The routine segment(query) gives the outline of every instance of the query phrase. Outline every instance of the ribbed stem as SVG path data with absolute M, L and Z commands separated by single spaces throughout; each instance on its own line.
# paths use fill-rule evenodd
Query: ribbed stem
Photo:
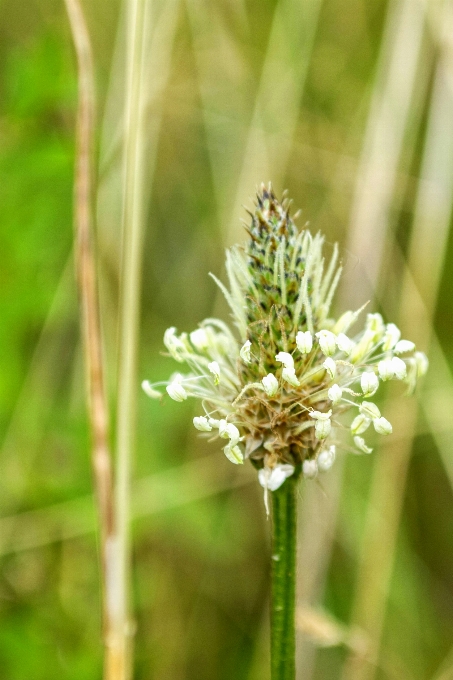
M 289 477 L 279 489 L 272 493 L 273 518 L 272 537 L 272 581 L 271 604 L 271 680 L 295 680 L 295 616 L 296 572 L 297 482 L 297 478 Z

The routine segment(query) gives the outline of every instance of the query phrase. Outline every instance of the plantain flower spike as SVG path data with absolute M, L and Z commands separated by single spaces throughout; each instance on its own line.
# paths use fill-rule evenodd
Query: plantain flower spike
M 193 419 L 195 428 L 210 438 L 229 439 L 227 446 L 219 441 L 229 461 L 238 465 L 248 458 L 257 470 L 259 482 L 264 488 L 266 507 L 269 492 L 276 491 L 290 476 L 302 474 L 311 479 L 332 466 L 339 448 L 367 454 L 373 450 L 361 435 L 368 431 L 391 435 L 392 425 L 368 399 L 378 391 L 383 381 L 396 380 L 407 383 L 411 389 L 428 368 L 427 358 L 410 340 L 401 340 L 400 330 L 393 323 L 385 324 L 380 314 L 368 314 L 361 330 L 351 332 L 362 310 L 345 312 L 336 321 L 329 314 L 341 273 L 336 245 L 326 265 L 323 253 L 324 237 L 319 233 L 314 236 L 307 230 L 299 231 L 290 215 L 288 199 L 278 202 L 271 188 L 263 185 L 258 193 L 248 232 L 248 242 L 243 246 L 235 245 L 226 252 L 227 287 L 211 274 L 230 306 L 234 330 L 220 319 L 205 319 L 193 332 L 178 334 L 173 326 L 163 336 L 170 357 L 187 367 L 187 373 L 177 373 L 166 383 L 143 383 L 143 389 L 151 398 L 161 398 L 158 388 L 161 384 L 173 400 L 184 401 L 188 396 L 201 400 L 204 413 Z

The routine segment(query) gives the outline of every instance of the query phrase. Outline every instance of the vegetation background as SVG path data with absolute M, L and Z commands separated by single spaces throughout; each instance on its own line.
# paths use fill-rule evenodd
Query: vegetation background
M 453 679 L 453 299 L 451 219 L 453 196 L 453 2 L 449 0 L 215 0 L 152 0 L 145 13 L 143 66 L 141 74 L 141 201 L 146 229 L 144 238 L 136 436 L 131 507 L 135 672 L 136 680 L 263 680 L 268 677 L 268 630 L 269 533 L 260 489 L 250 466 L 236 471 L 215 447 L 198 438 L 191 424 L 195 405 L 151 402 L 139 391 L 140 380 L 166 378 L 174 369 L 173 361 L 160 355 L 164 329 L 192 330 L 207 315 L 229 316 L 207 272 L 223 277 L 224 247 L 245 237 L 240 222 L 259 182 L 272 180 L 278 196 L 286 187 L 302 215 L 298 223 L 325 232 L 328 246 L 339 241 L 346 270 L 338 304 L 351 307 L 371 298 L 370 310 L 380 310 L 431 356 L 431 370 L 414 399 L 395 401 L 400 389 L 388 389 L 382 410 L 394 425 L 394 435 L 370 456 L 345 456 L 320 483 L 303 482 L 300 527 L 298 679 Z M 101 676 L 102 659 L 99 569 L 77 292 L 74 274 L 72 217 L 77 76 L 71 35 L 63 2 L 52 0 L 3 0 L 0 18 L 0 566 L 0 679 L 5 680 L 86 680 Z M 118 318 L 121 252 L 122 139 L 125 99 L 126 2 L 98 0 L 83 2 L 93 46 L 97 89 L 97 249 L 109 398 L 113 422 L 117 397 Z

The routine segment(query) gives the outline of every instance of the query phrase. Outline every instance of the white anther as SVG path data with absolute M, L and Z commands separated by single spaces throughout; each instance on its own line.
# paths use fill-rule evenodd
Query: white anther
M 229 438 L 231 446 L 235 445 L 239 442 L 240 438 L 240 433 L 237 427 L 233 423 L 228 423 L 225 419 L 221 419 L 219 425 L 219 436 L 222 438 Z
M 313 338 L 310 331 L 299 331 L 296 336 L 296 344 L 299 351 L 303 354 L 307 354 L 312 350 L 313 344 Z
M 331 409 L 327 412 L 322 412 L 315 410 L 313 410 L 309 412 L 309 416 L 318 421 L 326 421 L 330 419 L 332 414 L 332 410 Z
M 401 336 L 401 332 L 397 326 L 392 323 L 387 324 L 382 347 L 384 351 L 388 351 L 394 347 L 399 341 Z
M 366 327 L 374 332 L 375 336 L 379 337 L 383 335 L 384 331 L 384 323 L 381 314 L 377 313 L 371 313 L 367 315 Z
M 384 417 L 380 417 L 373 420 L 373 425 L 377 433 L 383 435 L 387 435 L 392 433 L 392 426 L 390 422 Z
M 329 356 L 333 355 L 336 351 L 336 335 L 330 331 L 326 330 L 322 330 L 316 333 L 321 350 L 325 356 Z
M 359 436 L 355 436 L 354 438 L 354 442 L 357 448 L 361 450 L 363 452 L 368 454 L 372 453 L 373 449 L 372 448 L 367 446 L 365 441 L 364 438 L 363 438 Z
M 176 327 L 170 327 L 165 331 L 164 336 L 164 343 L 172 357 L 179 362 L 183 362 L 184 360 L 180 355 L 180 351 L 185 351 L 186 347 L 184 343 L 181 339 L 176 336 Z
M 334 444 L 328 448 L 330 449 L 325 449 L 318 454 L 317 461 L 318 470 L 323 472 L 327 471 L 332 467 L 335 460 L 336 454 L 336 449 Z
M 225 446 L 223 450 L 224 450 L 225 455 L 232 463 L 237 464 L 242 464 L 244 459 L 242 452 L 239 446 L 231 442 Z
M 351 353 L 354 347 L 354 343 L 348 336 L 341 332 L 336 338 L 336 342 L 338 349 L 348 355 Z
M 417 377 L 421 377 L 426 374 L 429 366 L 429 361 L 426 355 L 422 352 L 416 352 L 414 356 L 416 362 L 417 372 Z
M 334 379 L 336 374 L 336 362 L 330 357 L 328 357 L 322 364 L 324 368 L 325 368 L 331 379 Z
M 406 340 L 400 340 L 396 345 L 394 349 L 395 354 L 400 354 L 413 351 L 415 349 L 415 345 L 412 341 Z
M 289 353 L 281 351 L 275 357 L 276 361 L 282 363 L 285 367 L 290 369 L 294 369 L 294 362 L 293 357 Z
M 207 332 L 205 328 L 200 328 L 190 333 L 190 340 L 192 344 L 198 351 L 202 351 L 206 349 L 209 345 L 209 337 Z
M 380 413 L 379 409 L 376 404 L 367 401 L 363 401 L 359 408 L 361 414 L 367 417 L 372 419 L 379 418 L 381 414 Z
M 174 401 L 181 402 L 187 399 L 188 395 L 184 388 L 181 384 L 180 379 L 176 378 L 165 388 L 168 394 Z
M 315 425 L 315 435 L 317 439 L 322 440 L 328 437 L 331 431 L 331 420 L 329 419 L 321 420 L 316 420 Z
M 242 360 L 246 363 L 250 363 L 251 361 L 251 352 L 250 354 L 251 343 L 248 339 L 242 347 L 240 351 L 240 356 Z
M 309 478 L 315 478 L 318 471 L 318 467 L 316 459 L 306 459 L 303 463 L 302 469 L 304 477 Z
M 375 373 L 371 372 L 364 372 L 361 377 L 361 388 L 364 396 L 372 396 L 377 390 L 379 386 L 379 380 Z
M 398 357 L 393 357 L 391 360 L 392 367 L 396 378 L 402 381 L 406 377 L 407 373 L 407 369 L 406 364 L 403 360 Z
M 203 432 L 207 432 L 212 431 L 213 428 L 209 421 L 207 417 L 203 416 L 198 416 L 200 417 L 194 417 L 193 419 L 193 423 L 196 429 Z
M 265 467 L 259 470 L 258 475 L 259 484 L 264 488 L 264 501 L 267 515 L 269 515 L 268 491 L 275 491 L 283 484 L 285 480 L 293 474 L 295 469 L 294 466 L 287 464 L 278 464 L 272 469 Z
M 261 381 L 263 385 L 264 389 L 266 393 L 269 397 L 273 397 L 277 393 L 279 385 L 278 381 L 272 373 L 268 373 Z
M 355 417 L 350 426 L 351 432 L 353 436 L 361 434 L 367 430 L 371 422 L 371 419 L 365 415 L 361 413 Z
M 296 376 L 294 368 L 288 367 L 285 366 L 282 371 L 282 379 L 286 381 L 291 385 L 295 387 L 299 387 L 300 383 Z
M 387 358 L 382 360 L 378 363 L 378 369 L 379 377 L 384 381 L 388 381 L 394 377 L 394 370 L 392 362 L 392 359 Z
M 342 390 L 338 384 L 334 384 L 333 386 L 328 389 L 328 397 L 332 402 L 334 404 L 338 404 L 342 397 Z
M 219 365 L 217 361 L 213 361 L 208 364 L 208 368 L 211 373 L 213 374 L 214 378 L 214 385 L 218 385 L 220 381 L 220 369 Z
M 270 491 L 274 491 L 281 487 L 285 480 L 293 474 L 295 469 L 294 466 L 287 464 L 278 464 L 272 469 L 265 467 L 258 471 L 259 484 L 264 488 L 268 488 Z

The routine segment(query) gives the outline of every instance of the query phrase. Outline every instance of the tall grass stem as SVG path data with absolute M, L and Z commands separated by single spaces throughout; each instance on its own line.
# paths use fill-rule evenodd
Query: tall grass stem
M 119 624 L 116 643 L 121 655 L 125 660 L 125 665 L 119 678 L 126 680 L 132 676 L 132 650 L 131 640 L 132 626 L 130 610 L 129 578 L 130 574 L 130 522 L 131 472 L 135 438 L 136 395 L 138 390 L 137 367 L 139 328 L 139 306 L 141 282 L 141 259 L 144 221 L 143 180 L 144 176 L 143 155 L 144 141 L 142 99 L 144 29 L 146 8 L 150 5 L 139 0 L 130 0 L 127 4 L 127 21 L 126 38 L 127 46 L 124 145 L 123 205 L 122 218 L 122 251 L 120 297 L 116 439 L 117 478 L 116 483 L 116 509 L 118 525 L 118 542 L 115 548 L 117 556 L 117 619 Z
M 88 407 L 92 437 L 92 462 L 100 528 L 102 563 L 103 622 L 105 645 L 105 680 L 118 680 L 113 670 L 114 666 L 111 661 L 111 641 L 114 633 L 115 623 L 111 605 L 115 597 L 115 585 L 110 577 L 112 547 L 115 543 L 115 518 L 112 485 L 112 465 L 109 447 L 108 409 L 104 386 L 104 374 L 96 264 L 93 248 L 93 168 L 95 104 L 94 71 L 91 44 L 83 12 L 78 0 L 65 0 L 77 58 L 78 79 L 77 141 L 75 179 L 75 232 L 77 269 L 86 371 Z

